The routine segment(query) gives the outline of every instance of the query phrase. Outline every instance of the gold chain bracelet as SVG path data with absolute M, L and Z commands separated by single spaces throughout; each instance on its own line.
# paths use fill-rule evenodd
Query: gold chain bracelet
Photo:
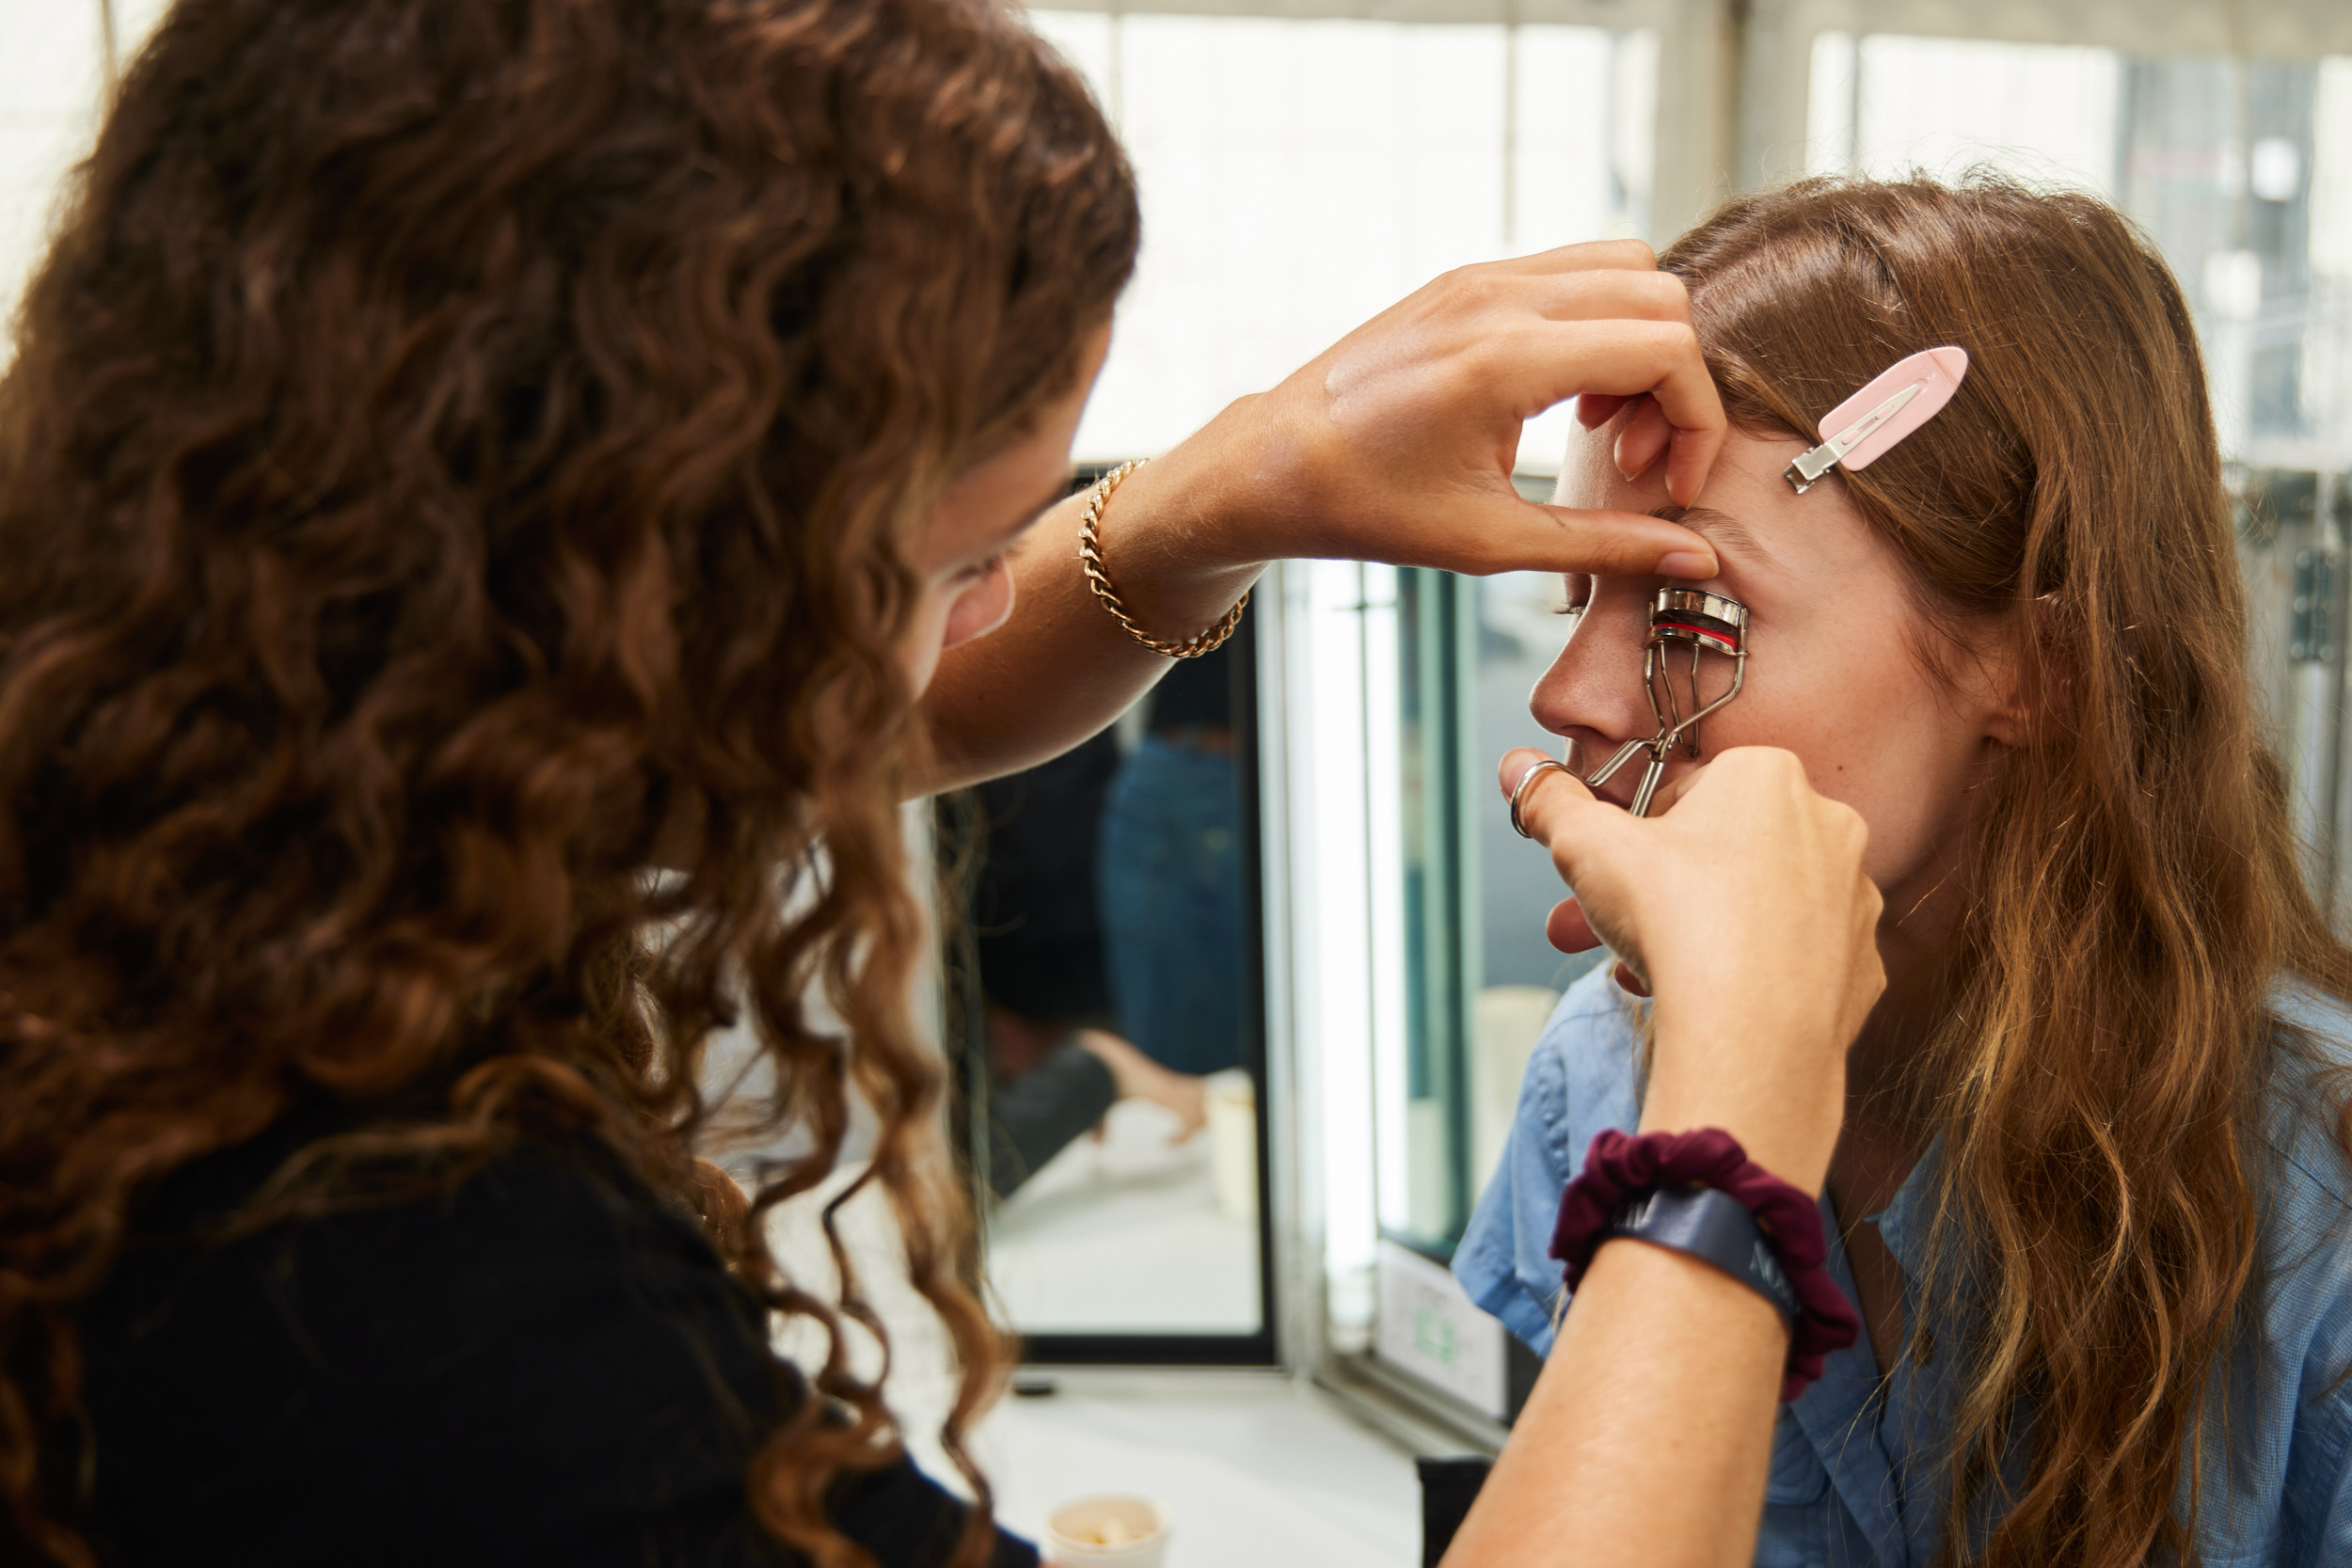
M 1110 614 L 1140 645 L 1170 658 L 1189 658 L 1206 655 L 1223 644 L 1238 626 L 1250 598 L 1248 591 L 1214 625 L 1183 643 L 1161 641 L 1145 631 L 1125 607 L 1107 572 L 1103 557 L 1100 531 L 1101 517 L 1110 494 L 1143 460 L 1129 461 L 1106 473 L 1092 486 L 1082 517 L 1079 554 L 1089 586 Z

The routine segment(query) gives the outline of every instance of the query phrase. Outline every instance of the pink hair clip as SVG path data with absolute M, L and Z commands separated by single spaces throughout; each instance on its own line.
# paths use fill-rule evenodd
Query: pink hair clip
M 1911 355 L 1891 367 L 1825 416 L 1818 428 L 1823 441 L 1793 460 L 1784 475 L 1801 495 L 1834 466 L 1858 471 L 1924 424 L 1951 399 L 1968 370 L 1967 351 L 1957 346 L 1940 346 Z

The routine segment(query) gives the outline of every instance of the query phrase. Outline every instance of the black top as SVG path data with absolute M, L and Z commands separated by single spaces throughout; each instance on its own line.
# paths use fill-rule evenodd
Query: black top
M 110 1565 L 235 1563 L 241 1568 L 566 1564 L 566 1568 L 779 1568 L 797 1560 L 763 1535 L 745 1502 L 745 1467 L 760 1437 L 799 1397 L 800 1379 L 768 1349 L 765 1310 L 722 1266 L 694 1224 L 593 1148 L 529 1142 L 451 1191 L 417 1201 L 285 1224 L 219 1245 L 193 1242 L 247 1196 L 303 1136 L 285 1131 L 187 1167 L 140 1216 L 135 1243 L 82 1317 L 97 1459 L 90 1532 Z M 887 1568 L 943 1562 L 961 1519 L 955 1501 L 906 1463 L 842 1489 L 834 1516 Z M 994 1568 L 1029 1568 L 1037 1559 L 1026 1544 L 1000 1535 Z

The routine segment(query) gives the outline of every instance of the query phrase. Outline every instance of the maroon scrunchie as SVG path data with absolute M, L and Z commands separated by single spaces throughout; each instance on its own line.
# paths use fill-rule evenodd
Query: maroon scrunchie
M 1780 1398 L 1792 1402 L 1821 1373 L 1826 1354 L 1854 1343 L 1860 1321 L 1825 1266 L 1826 1247 L 1816 1200 L 1748 1159 L 1739 1140 L 1723 1129 L 1629 1135 L 1606 1128 L 1592 1139 L 1582 1172 L 1564 1191 L 1549 1256 L 1564 1264 L 1564 1282 L 1571 1292 L 1577 1288 L 1617 1211 L 1631 1197 L 1664 1187 L 1697 1184 L 1725 1193 L 1748 1209 L 1772 1246 L 1799 1303 Z

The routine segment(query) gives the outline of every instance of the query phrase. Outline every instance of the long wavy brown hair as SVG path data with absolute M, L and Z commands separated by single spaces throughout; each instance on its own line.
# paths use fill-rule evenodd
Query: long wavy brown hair
M 1948 342 L 1968 350 L 1971 368 L 1951 406 L 1867 468 L 1835 479 L 1908 564 L 1931 660 L 1999 650 L 2020 669 L 2040 722 L 1981 802 L 1969 899 L 1951 964 L 1956 1004 L 1906 1085 L 1918 1117 L 1940 1139 L 1927 1288 L 1933 1334 L 1914 1323 L 1910 1354 L 1957 1355 L 1946 1556 L 1993 1564 L 2125 1564 L 2192 1558 L 2204 1440 L 2230 1415 L 2209 1392 L 2218 1362 L 2253 1329 L 2266 1173 L 2265 1101 L 2283 1089 L 2282 1053 L 2311 1049 L 2271 1009 L 2282 978 L 2352 995 L 2352 962 L 2302 883 L 2280 769 L 2255 719 L 2233 520 L 2195 329 L 2180 290 L 2155 249 L 2106 203 L 1977 176 L 1961 184 L 1817 181 L 1731 203 L 1677 242 L 1662 261 L 1689 285 L 1697 332 L 1736 425 L 1812 441 L 1814 420 L 1905 354 Z
M 898 819 L 921 741 L 896 646 L 916 592 L 906 546 L 943 484 L 1005 445 L 1068 388 L 1133 265 L 1139 230 L 1131 172 L 1084 86 L 996 0 L 182 0 L 129 71 L 15 325 L 16 357 L 0 387 L 0 1531 L 43 1560 L 80 1564 L 76 1309 L 104 1279 L 141 1193 L 190 1161 L 254 1137 L 305 1099 L 334 1098 L 362 1123 L 278 1196 L 312 1212 L 359 1198 L 325 1172 L 392 1153 L 451 1180 L 540 1126 L 588 1129 L 660 1188 L 695 1199 L 734 1269 L 832 1347 L 748 1478 L 763 1523 L 825 1568 L 866 1560 L 822 1516 L 827 1484 L 896 1453 L 892 1419 L 844 1353 L 845 1315 L 880 1333 L 837 1240 L 838 1288 L 787 1277 L 754 1225 L 728 1225 L 692 1155 L 705 1040 L 744 1014 L 775 1072 L 768 1116 L 806 1151 L 763 1171 L 753 1216 L 825 1180 L 840 1161 L 853 1095 L 880 1125 L 866 1175 L 895 1207 L 914 1283 L 946 1321 L 963 1379 L 944 1441 L 980 1496 L 959 1560 L 983 1552 L 988 1494 L 961 1443 L 1003 1361 L 994 1330 L 961 1282 L 969 1211 L 932 1143 L 943 1070 L 910 1018 L 925 936 Z

